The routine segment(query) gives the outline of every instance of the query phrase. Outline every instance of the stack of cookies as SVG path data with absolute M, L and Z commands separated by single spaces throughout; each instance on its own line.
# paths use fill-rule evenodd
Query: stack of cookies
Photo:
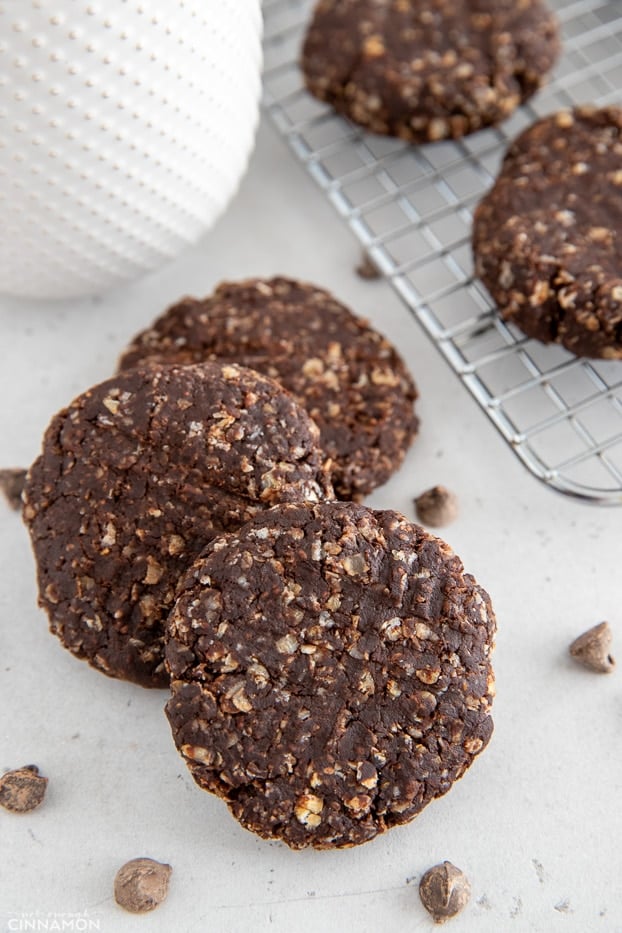
M 417 430 L 414 383 L 396 350 L 381 336 L 322 289 L 281 278 L 224 284 L 206 301 L 186 299 L 168 311 L 124 351 L 117 375 L 81 395 L 52 420 L 24 490 L 24 512 L 37 562 L 40 596 L 52 629 L 67 649 L 106 674 L 150 687 L 172 686 L 167 711 L 176 743 L 199 784 L 223 798 L 244 827 L 295 846 L 352 846 L 412 817 L 433 798 L 445 793 L 490 739 L 493 680 L 489 657 L 496 627 L 489 599 L 447 546 L 395 512 L 375 512 L 358 501 L 396 470 Z
M 373 511 L 360 501 L 399 467 L 417 430 L 414 383 L 397 352 L 385 339 L 321 288 L 281 278 L 222 284 L 208 300 L 183 299 L 125 349 L 116 376 L 84 393 L 53 419 L 24 490 L 24 512 L 37 561 L 40 597 L 54 632 L 72 653 L 108 675 L 151 687 L 171 686 L 166 710 L 176 744 L 199 785 L 222 798 L 242 825 L 264 837 L 282 839 L 292 847 L 351 847 L 411 818 L 459 778 L 491 737 L 494 682 L 490 661 L 496 623 L 489 598 L 446 544 L 394 511 Z M 559 54 L 558 25 L 541 0 L 319 0 L 305 43 L 302 68 L 310 91 L 367 128 L 421 143 L 462 136 L 503 119 L 537 90 Z M 584 108 L 541 120 L 514 142 L 496 185 L 476 213 L 474 239 L 477 269 L 505 315 L 538 339 L 558 341 L 578 354 L 622 358 L 622 257 L 618 236 L 622 207 L 622 112 Z

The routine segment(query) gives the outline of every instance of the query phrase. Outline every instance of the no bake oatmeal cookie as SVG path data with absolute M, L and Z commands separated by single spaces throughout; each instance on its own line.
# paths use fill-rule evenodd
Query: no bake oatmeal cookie
M 476 271 L 492 295 L 504 319 L 516 324 L 525 334 L 546 343 L 555 341 L 579 356 L 622 359 L 622 109 L 585 107 L 548 116 L 528 128 L 510 147 L 494 187 L 477 208 L 474 221 L 473 242 Z
M 120 367 L 124 369 L 146 361 L 189 363 L 210 359 L 235 361 L 274 378 L 293 393 L 320 427 L 320 443 L 331 462 L 331 479 L 339 498 L 359 498 L 387 480 L 400 465 L 419 425 L 413 407 L 417 392 L 406 366 L 390 342 L 339 302 L 326 290 L 290 279 L 279 277 L 222 283 L 211 297 L 201 300 L 187 298 L 170 308 L 149 328 L 137 335 L 121 357 Z
M 335 109 L 373 132 L 398 136 L 417 143 L 460 137 L 504 119 L 539 89 L 556 60 L 560 46 L 556 19 L 541 0 L 336 0 L 321 0 L 317 6 L 303 46 L 302 66 L 307 88 L 318 98 L 331 104 Z
M 84 393 L 53 419 L 44 437 L 43 451 L 29 472 L 24 493 L 24 518 L 29 528 L 38 569 L 40 602 L 49 615 L 51 630 L 71 652 L 108 675 L 159 688 L 169 683 L 163 660 L 163 619 L 171 607 L 179 577 L 213 536 L 237 527 L 276 502 L 301 499 L 318 500 L 332 496 L 314 422 L 277 383 L 245 368 L 208 363 L 194 366 L 134 369 L 116 376 Z
M 213 541 L 188 573 L 168 622 L 167 662 L 171 673 L 172 696 L 166 708 L 176 743 L 198 784 L 223 798 L 242 825 L 264 837 L 282 839 L 292 847 L 343 847 L 363 843 L 396 824 L 408 822 L 430 801 L 447 792 L 489 740 L 493 728 L 490 712 L 494 686 L 490 657 L 496 624 L 489 598 L 446 544 L 393 511 L 377 512 L 354 503 L 276 505 L 236 532 Z

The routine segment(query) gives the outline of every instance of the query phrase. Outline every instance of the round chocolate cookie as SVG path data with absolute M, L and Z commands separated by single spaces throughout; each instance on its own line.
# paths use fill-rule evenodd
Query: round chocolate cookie
M 362 843 L 394 825 L 409 821 L 431 800 L 447 792 L 489 740 L 493 728 L 490 712 L 494 681 L 489 658 L 496 628 L 489 599 L 447 545 L 393 511 L 374 511 L 356 503 L 335 503 L 275 506 L 236 532 L 213 541 L 188 573 L 168 622 L 167 662 L 171 672 L 172 695 L 166 709 L 176 743 L 198 784 L 223 798 L 242 825 L 264 837 L 278 837 L 293 847 L 344 847 Z
M 622 359 L 622 108 L 593 109 L 583 107 L 571 112 L 560 112 L 534 123 L 510 147 L 495 185 L 475 211 L 473 238 L 476 272 L 487 287 L 505 319 L 517 325 L 527 335 L 544 342 L 557 342 L 579 356 Z
M 202 301 L 189 298 L 170 308 L 147 330 L 137 335 L 120 360 L 122 370 L 147 360 L 187 363 L 208 359 L 232 360 L 275 378 L 295 395 L 320 428 L 320 443 L 332 462 L 331 477 L 337 495 L 342 499 L 359 498 L 387 480 L 400 465 L 419 425 L 412 406 L 417 394 L 412 379 L 398 354 L 388 341 L 321 288 L 283 278 L 223 283 L 210 298 Z
M 305 40 L 302 55 L 302 66 L 308 91 L 354 121 L 376 133 L 393 135 L 418 143 L 459 137 L 504 119 L 538 90 L 557 58 L 560 46 L 556 19 L 541 0 L 361 0 L 319 0 Z
M 169 680 L 163 664 L 163 619 L 173 603 L 177 580 L 209 541 L 224 530 L 236 529 L 258 511 L 283 500 L 320 500 L 333 492 L 325 476 L 316 426 L 294 400 L 273 381 L 241 367 L 208 363 L 196 366 L 137 369 L 119 375 L 87 391 L 53 419 L 44 437 L 43 451 L 28 473 L 24 495 L 24 517 L 30 531 L 38 570 L 40 603 L 48 612 L 51 629 L 70 651 L 108 675 L 150 686 L 165 686 Z

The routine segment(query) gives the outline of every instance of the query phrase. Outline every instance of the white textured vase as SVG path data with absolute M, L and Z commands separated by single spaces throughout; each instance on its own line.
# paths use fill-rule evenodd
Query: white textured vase
M 163 264 L 201 236 L 209 228 L 233 196 L 246 167 L 257 127 L 261 65 L 261 0 L 0 0 L 0 292 L 50 299 L 99 292 Z

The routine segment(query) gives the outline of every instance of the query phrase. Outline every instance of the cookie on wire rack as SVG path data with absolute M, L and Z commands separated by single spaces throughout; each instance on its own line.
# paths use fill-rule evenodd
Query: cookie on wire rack
M 543 0 L 374 0 L 319 0 L 304 42 L 301 65 L 308 90 L 340 113 L 373 132 L 396 136 L 417 143 L 459 138 L 480 128 L 501 122 L 540 88 L 559 55 L 560 45 L 557 22 Z
M 504 319 L 520 328 L 524 333 L 545 343 L 556 342 L 578 356 L 622 360 L 622 108 L 581 107 L 544 117 L 522 133 L 508 150 L 495 185 L 475 210 L 473 241 L 476 272 L 492 295 Z

